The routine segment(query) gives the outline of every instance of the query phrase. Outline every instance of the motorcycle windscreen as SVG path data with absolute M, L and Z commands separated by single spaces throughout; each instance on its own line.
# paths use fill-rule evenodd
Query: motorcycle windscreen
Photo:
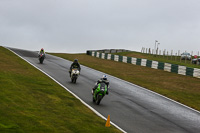
M 103 91 L 104 93 L 104 95 L 107 91 L 107 85 L 104 83 L 99 83 L 98 87 L 100 91 Z

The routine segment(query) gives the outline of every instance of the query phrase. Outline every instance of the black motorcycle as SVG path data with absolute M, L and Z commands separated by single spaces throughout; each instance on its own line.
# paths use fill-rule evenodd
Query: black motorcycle
M 43 53 L 39 55 L 39 60 L 42 65 L 45 57 L 45 53 L 44 55 Z

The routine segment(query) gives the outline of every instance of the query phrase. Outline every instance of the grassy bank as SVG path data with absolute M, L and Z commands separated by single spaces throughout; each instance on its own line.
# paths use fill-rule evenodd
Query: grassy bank
M 79 59 L 79 62 L 84 65 L 95 69 L 112 75 L 128 81 L 133 83 L 139 85 L 156 92 L 189 106 L 200 111 L 200 79 L 194 78 L 193 77 L 180 75 L 163 71 L 135 65 L 118 62 L 107 60 L 105 60 L 94 57 L 84 54 L 64 54 L 54 53 L 52 54 L 69 60 L 72 60 L 76 58 Z
M 100 118 L 64 89 L 57 84 L 45 75 L 9 51 L 1 47 L 0 48 L 0 132 L 20 132 L 24 133 L 33 132 L 37 133 L 48 132 L 48 133 L 55 132 L 68 132 L 66 133 L 75 132 L 109 132 L 107 133 L 116 132 L 121 132 L 114 127 L 106 128 L 105 125 L 106 121 Z
M 119 53 L 112 53 L 114 54 L 124 56 L 139 58 L 151 60 L 162 62 L 167 63 L 175 64 L 189 67 L 194 68 L 200 68 L 200 65 L 192 64 L 191 61 L 187 60 L 180 60 L 180 56 L 170 56 L 156 55 L 148 54 L 137 52 L 123 52 Z

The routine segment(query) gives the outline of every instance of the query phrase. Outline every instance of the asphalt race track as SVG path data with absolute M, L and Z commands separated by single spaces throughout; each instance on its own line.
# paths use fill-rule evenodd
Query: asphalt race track
M 191 109 L 175 102 L 162 96 L 130 83 L 119 79 L 112 76 L 108 75 L 108 78 L 110 82 L 110 88 L 109 95 L 106 95 L 101 102 L 100 105 L 95 105 L 92 101 L 91 89 L 99 78 L 102 77 L 103 73 L 81 65 L 81 74 L 78 79 L 76 84 L 71 83 L 68 71 L 72 62 L 50 55 L 46 55 L 46 59 L 45 59 L 43 64 L 40 64 L 37 55 L 37 51 L 31 51 L 9 48 L 16 53 L 24 58 L 51 76 L 74 93 L 89 105 L 96 110 L 106 117 L 110 114 L 111 121 L 127 132 L 134 133 L 200 133 L 200 113 L 197 111 Z

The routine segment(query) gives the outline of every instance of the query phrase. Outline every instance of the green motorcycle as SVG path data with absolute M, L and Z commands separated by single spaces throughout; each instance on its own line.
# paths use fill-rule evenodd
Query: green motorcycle
M 93 94 L 93 102 L 95 102 L 98 106 L 105 95 L 107 91 L 107 85 L 104 83 L 99 83 L 97 89 L 96 88 Z

